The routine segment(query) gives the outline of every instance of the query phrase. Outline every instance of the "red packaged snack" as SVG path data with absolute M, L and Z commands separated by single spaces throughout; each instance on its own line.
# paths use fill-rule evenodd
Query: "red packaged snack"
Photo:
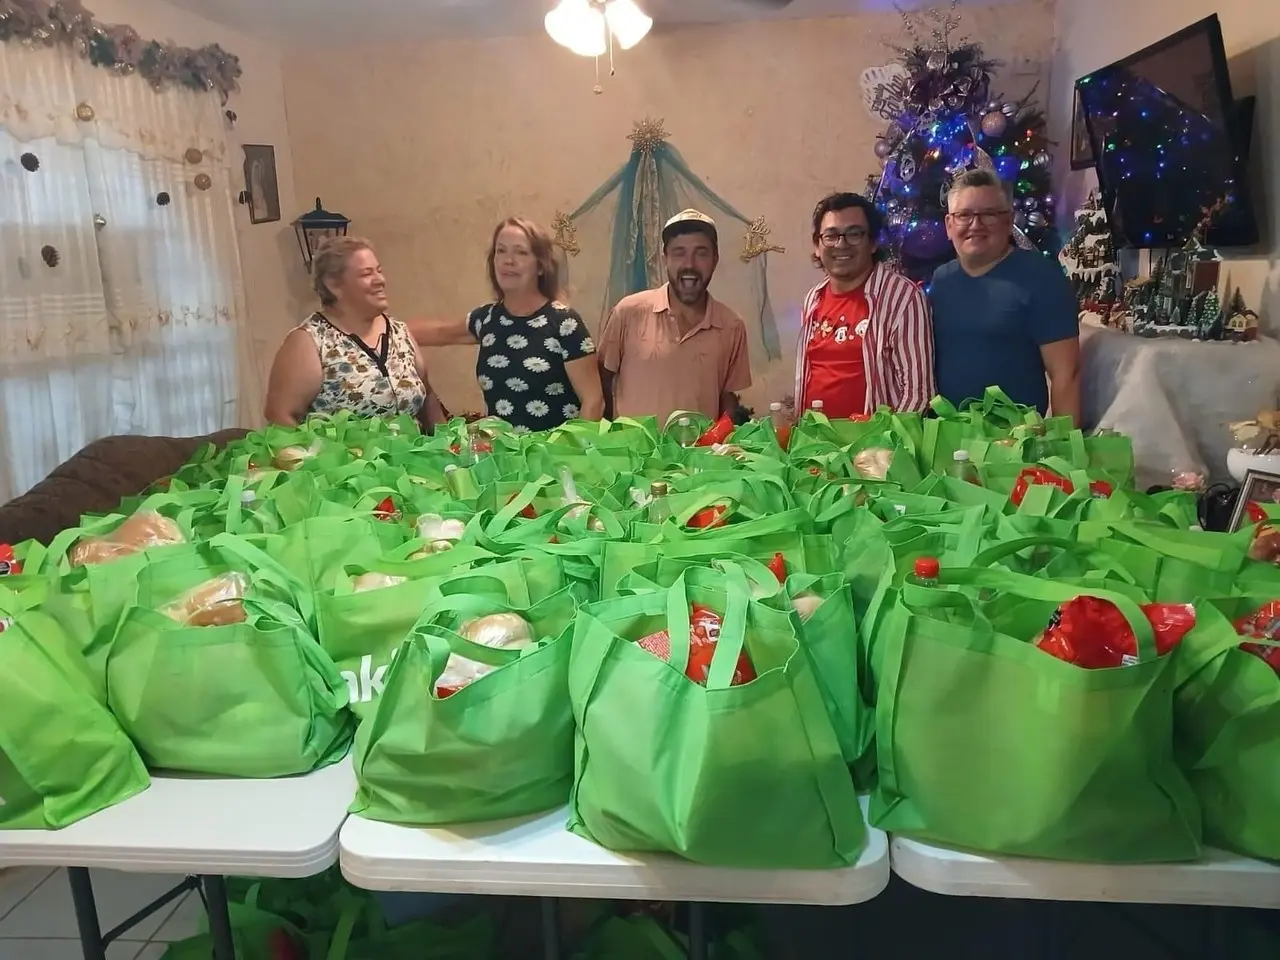
M 728 509 L 725 505 L 716 504 L 698 511 L 687 522 L 688 527 L 696 529 L 712 528 L 722 526 L 728 522 L 723 518 Z
M 731 418 L 726 414 L 722 414 L 707 430 L 703 435 L 696 440 L 694 445 L 705 447 L 724 443 L 734 431 L 735 425 Z
M 685 674 L 690 680 L 705 686 L 719 637 L 722 624 L 722 618 L 710 609 L 698 604 L 693 604 L 690 613 L 690 652 Z M 670 661 L 670 634 L 664 630 L 638 640 L 637 645 L 665 661 Z M 730 685 L 740 685 L 756 679 L 756 674 L 744 649 L 739 655 Z
M 1259 503 L 1255 501 L 1246 501 L 1245 508 L 1250 524 L 1265 523 L 1269 520 L 1269 516 Z
M 1028 490 L 1031 485 L 1050 485 L 1058 487 L 1068 494 L 1072 494 L 1075 488 L 1069 479 L 1044 468 L 1038 467 L 1026 467 L 1018 474 L 1011 495 L 1012 502 L 1016 506 L 1021 504 Z
M 519 512 L 518 516 L 528 519 L 537 519 L 537 513 L 532 504 L 528 504 Z M 513 494 L 506 503 L 509 505 L 516 500 L 518 494 Z
M 1137 642 L 1132 630 L 1124 616 L 1110 601 L 1090 596 L 1080 596 L 1059 606 L 1046 629 L 1035 642 L 1038 647 L 1053 656 L 1086 669 L 1106 669 L 1137 663 Z M 1164 656 L 1195 626 L 1195 614 L 1192 605 L 1154 603 L 1140 607 L 1154 631 L 1157 655 Z
M 1264 605 L 1255 613 L 1239 619 L 1234 623 L 1237 633 L 1244 637 L 1280 643 L 1280 600 L 1273 600 Z M 1280 646 L 1247 642 L 1241 644 L 1241 649 L 1262 659 L 1280 674 Z
M 23 570 L 21 562 L 17 560 L 12 546 L 8 544 L 0 544 L 0 576 L 21 574 Z
M 777 552 L 767 566 L 771 572 L 772 572 L 780 584 L 785 583 L 787 576 L 787 570 L 785 557 L 781 552 Z
M 378 503 L 373 510 L 373 514 L 376 519 L 386 521 L 394 521 L 400 519 L 401 515 L 394 502 L 393 498 L 389 496 Z
M 1106 499 L 1111 497 L 1113 493 L 1113 488 L 1111 484 L 1105 481 L 1098 481 L 1090 482 L 1090 492 L 1093 497 L 1099 499 Z

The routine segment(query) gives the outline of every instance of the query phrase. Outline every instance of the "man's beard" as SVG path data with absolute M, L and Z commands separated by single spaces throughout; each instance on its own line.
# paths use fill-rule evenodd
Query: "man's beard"
M 693 271 L 685 271 L 678 274 L 669 274 L 670 288 L 681 303 L 688 305 L 696 305 L 706 293 L 707 281 L 699 274 Z M 687 287 L 681 283 L 681 278 L 696 279 L 696 284 L 691 288 Z

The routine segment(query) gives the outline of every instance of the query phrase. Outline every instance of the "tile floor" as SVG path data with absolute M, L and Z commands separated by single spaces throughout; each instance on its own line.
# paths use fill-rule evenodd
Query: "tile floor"
M 82 960 L 68 879 L 63 869 L 21 867 L 0 870 L 0 957 L 4 960 Z M 169 942 L 185 939 L 197 933 L 203 906 L 196 892 L 188 892 L 133 928 L 107 950 L 108 960 L 160 960 Z M 94 870 L 91 874 L 102 929 L 107 931 L 180 882 L 182 877 Z

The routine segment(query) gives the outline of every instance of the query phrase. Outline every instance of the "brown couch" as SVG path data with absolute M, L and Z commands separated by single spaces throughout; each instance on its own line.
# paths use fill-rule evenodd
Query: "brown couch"
M 130 436 L 114 436 L 95 441 L 58 467 L 46 478 L 25 494 L 0 507 L 0 543 L 16 544 L 32 538 L 46 544 L 59 532 L 76 524 L 83 514 L 111 512 L 124 497 L 137 495 L 158 480 L 174 473 L 204 444 L 210 442 L 220 447 L 247 434 L 244 429 L 230 429 L 204 437 L 182 438 Z

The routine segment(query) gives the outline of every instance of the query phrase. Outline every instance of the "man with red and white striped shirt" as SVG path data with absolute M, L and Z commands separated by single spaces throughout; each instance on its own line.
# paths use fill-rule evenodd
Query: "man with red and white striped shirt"
M 818 202 L 813 215 L 814 261 L 827 276 L 806 295 L 797 354 L 795 396 L 799 412 L 811 407 L 814 400 L 821 400 L 827 417 L 840 418 L 870 414 L 883 404 L 897 411 L 926 411 L 934 394 L 934 373 L 932 327 L 928 300 L 920 288 L 884 263 L 884 255 L 877 245 L 883 221 L 874 204 L 857 193 L 835 193 Z

